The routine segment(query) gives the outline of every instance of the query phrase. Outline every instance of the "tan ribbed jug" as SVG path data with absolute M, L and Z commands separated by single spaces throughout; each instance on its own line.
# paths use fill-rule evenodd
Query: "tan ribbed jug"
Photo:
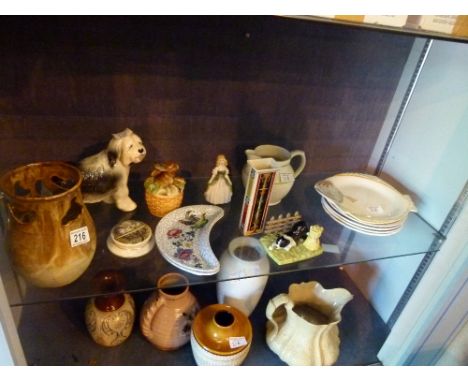
M 190 340 L 191 326 L 194 318 L 199 309 L 199 306 L 195 298 L 189 290 L 188 283 L 188 279 L 183 275 L 176 273 L 169 273 L 164 275 L 159 279 L 157 284 L 158 290 L 151 295 L 145 303 L 142 309 L 140 317 L 140 326 L 142 333 L 153 345 L 162 350 L 174 350 L 184 345 Z

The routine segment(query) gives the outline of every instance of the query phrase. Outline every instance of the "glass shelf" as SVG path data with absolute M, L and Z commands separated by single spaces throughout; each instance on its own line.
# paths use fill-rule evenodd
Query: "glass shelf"
M 301 175 L 297 180 L 292 190 L 280 204 L 269 209 L 269 216 L 298 211 L 309 224 L 321 224 L 325 229 L 321 239 L 330 251 L 312 259 L 292 264 L 279 266 L 270 259 L 270 276 L 306 270 L 335 267 L 344 265 L 427 253 L 434 239 L 444 240 L 441 235 L 416 214 L 411 214 L 400 233 L 386 237 L 373 237 L 353 232 L 334 222 L 322 209 L 319 196 L 314 189 L 314 182 L 329 175 Z M 159 277 L 168 272 L 180 272 L 186 274 L 191 286 L 218 282 L 217 276 L 199 276 L 186 273 L 168 263 L 161 255 L 156 247 L 148 254 L 140 258 L 126 259 L 113 255 L 106 246 L 106 240 L 111 228 L 120 221 L 132 218 L 144 221 L 154 229 L 160 219 L 153 216 L 148 212 L 144 199 L 143 181 L 130 183 L 131 196 L 138 202 L 138 209 L 131 213 L 121 212 L 112 205 L 103 203 L 87 205 L 89 210 L 94 219 L 97 230 L 97 249 L 91 265 L 79 279 L 70 285 L 61 288 L 47 289 L 30 286 L 21 289 L 23 293 L 14 293 L 12 285 L 6 285 L 11 306 L 16 306 L 91 297 L 97 293 L 93 285 L 93 278 L 100 270 L 111 269 L 119 270 L 126 276 L 126 291 L 135 293 L 148 291 L 156 289 L 156 282 Z M 225 216 L 213 227 L 210 237 L 211 246 L 218 259 L 232 239 L 242 235 L 238 227 L 240 208 L 244 192 L 240 179 L 236 178 L 232 180 L 234 185 L 234 194 L 232 202 L 224 207 Z M 183 206 L 205 203 L 203 195 L 207 179 L 188 179 L 184 198 Z
M 23 345 L 28 365 L 107 365 L 190 366 L 195 364 L 189 343 L 174 351 L 164 351 L 156 349 L 140 332 L 137 318 L 131 335 L 123 344 L 110 348 L 105 348 L 95 343 L 88 334 L 84 320 L 85 300 L 76 300 L 44 305 L 30 305 L 22 307 L 22 316 L 18 329 Z M 266 319 L 265 315 L 266 307 L 270 298 L 286 291 L 291 283 L 315 280 L 326 288 L 344 287 L 355 297 L 343 308 L 342 319 L 339 325 L 340 353 L 336 365 L 366 365 L 378 363 L 377 354 L 389 332 L 388 327 L 345 273 L 335 268 L 317 271 L 305 271 L 269 279 L 265 290 L 259 303 L 249 318 L 253 328 L 253 340 L 251 349 L 243 365 L 250 366 L 265 366 L 286 365 L 268 347 L 265 340 Z M 216 302 L 216 289 L 214 284 L 193 286 L 191 291 L 202 307 Z M 137 313 L 141 311 L 141 306 L 150 293 L 134 294 Z

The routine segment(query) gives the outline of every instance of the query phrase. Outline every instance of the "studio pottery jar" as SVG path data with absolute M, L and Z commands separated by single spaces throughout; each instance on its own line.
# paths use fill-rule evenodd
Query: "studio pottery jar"
M 267 325 L 266 341 L 270 349 L 289 365 L 295 366 L 320 365 L 331 365 L 335 363 L 339 355 L 339 347 L 340 343 L 338 325 L 341 320 L 341 310 L 353 297 L 345 288 L 325 289 L 317 282 L 312 281 L 307 283 L 293 284 L 289 287 L 289 294 L 280 294 L 269 301 L 266 311 Z
M 261 145 L 253 149 L 245 150 L 246 160 L 266 158 L 271 158 L 273 167 L 278 169 L 275 178 L 272 191 L 270 198 L 269 205 L 277 205 L 288 194 L 292 187 L 296 178 L 300 175 L 304 168 L 306 163 L 306 159 L 304 151 L 298 150 L 289 151 L 286 149 L 279 146 L 271 145 Z M 247 162 L 242 171 L 242 180 L 245 188 L 250 170 L 250 166 Z M 300 161 L 298 166 L 295 170 L 291 165 L 291 162 L 294 157 L 299 157 Z
M 39 287 L 59 287 L 72 283 L 86 270 L 94 256 L 96 245 L 96 234 L 93 221 L 83 202 L 80 190 L 82 175 L 77 168 L 62 162 L 44 162 L 31 164 L 14 169 L 4 174 L 0 180 L 0 185 L 8 213 L 7 236 L 7 247 L 14 267 L 26 280 Z
M 251 237 L 237 237 L 230 242 L 228 248 L 222 255 L 220 261 L 220 271 L 218 274 L 218 280 L 230 280 L 217 283 L 217 295 L 218 303 L 234 306 L 248 316 L 252 313 L 259 301 L 266 285 L 270 268 L 269 260 L 259 240 Z
M 162 350 L 174 350 L 184 345 L 189 341 L 192 321 L 199 309 L 199 306 L 195 298 L 189 290 L 188 283 L 188 279 L 183 275 L 176 273 L 169 273 L 162 276 L 157 283 L 158 291 L 153 293 L 145 303 L 142 309 L 140 317 L 140 327 L 143 334 L 153 345 Z
M 252 327 L 248 317 L 239 310 L 231 306 L 223 304 L 215 304 L 204 307 L 196 316 L 193 323 L 191 337 L 191 344 L 193 355 L 198 366 L 237 366 L 242 364 L 249 352 L 252 341 Z
M 135 315 L 135 306 L 134 301 L 130 294 L 121 292 L 124 288 L 123 276 L 116 271 L 103 271 L 97 274 L 94 281 L 97 282 L 98 292 L 103 294 L 97 297 L 91 298 L 86 305 L 85 316 L 86 325 L 89 333 L 95 342 L 103 346 L 110 347 L 116 346 L 122 343 L 130 336 L 133 326 Z

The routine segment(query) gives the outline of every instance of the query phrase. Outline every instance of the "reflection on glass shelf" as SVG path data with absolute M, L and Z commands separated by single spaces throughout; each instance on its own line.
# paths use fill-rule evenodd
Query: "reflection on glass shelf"
M 318 16 L 312 15 L 310 16 L 287 16 L 311 21 L 326 22 L 351 26 L 368 28 L 430 38 L 451 40 L 464 42 L 468 41 L 468 17 L 465 15 L 365 15 L 348 15 Z
M 426 253 L 434 239 L 440 236 L 435 230 L 416 214 L 411 214 L 400 232 L 394 235 L 385 237 L 373 237 L 351 231 L 335 222 L 324 212 L 320 202 L 320 197 L 314 189 L 314 183 L 324 176 L 302 175 L 296 182 L 290 194 L 277 206 L 271 207 L 269 211 L 270 216 L 299 211 L 308 224 L 321 224 L 325 229 L 321 239 L 326 251 L 320 256 L 297 263 L 279 266 L 270 259 L 270 275 L 356 263 Z M 149 214 L 143 196 L 143 185 L 139 183 L 130 184 L 132 197 L 139 201 L 137 211 L 130 213 L 124 213 L 113 206 L 102 203 L 87 206 L 94 219 L 98 234 L 98 246 L 93 260 L 87 271 L 75 282 L 62 288 L 46 289 L 27 286 L 18 294 L 14 285 L 6 285 L 11 306 L 89 297 L 98 293 L 93 286 L 93 277 L 100 271 L 106 269 L 120 270 L 126 276 L 126 289 L 131 292 L 140 292 L 155 289 L 157 278 L 168 272 L 183 272 L 187 277 L 191 285 L 197 285 L 217 282 L 217 275 L 209 276 L 199 276 L 186 273 L 168 263 L 161 255 L 156 247 L 148 254 L 139 258 L 127 259 L 115 256 L 107 248 L 106 241 L 112 227 L 118 222 L 129 219 L 143 220 L 154 230 L 160 219 Z M 225 215 L 213 228 L 210 235 L 210 243 L 215 255 L 219 258 L 232 239 L 242 235 L 238 227 L 240 208 L 244 190 L 239 179 L 234 179 L 234 196 L 231 203 L 223 207 Z M 183 205 L 205 204 L 203 193 L 206 183 L 206 179 L 188 180 Z M 2 275 L 7 273 L 3 267 Z

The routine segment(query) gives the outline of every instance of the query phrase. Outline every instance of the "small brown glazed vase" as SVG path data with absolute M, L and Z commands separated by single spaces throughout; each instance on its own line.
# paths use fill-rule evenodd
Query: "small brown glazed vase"
M 199 309 L 199 306 L 194 296 L 190 293 L 188 285 L 188 279 L 183 275 L 176 273 L 169 273 L 162 276 L 157 283 L 158 291 L 153 293 L 145 303 L 142 309 L 140 317 L 140 325 L 142 333 L 153 345 L 162 350 L 174 350 L 186 344 L 190 339 L 191 327 L 192 321 Z
M 123 342 L 130 336 L 133 326 L 135 315 L 135 308 L 134 301 L 130 294 L 124 293 L 111 293 L 123 290 L 123 276 L 116 271 L 103 271 L 98 274 L 95 279 L 99 286 L 99 291 L 106 294 L 91 299 L 88 301 L 85 312 L 85 320 L 88 331 L 95 342 L 103 346 L 111 347 L 119 345 Z

